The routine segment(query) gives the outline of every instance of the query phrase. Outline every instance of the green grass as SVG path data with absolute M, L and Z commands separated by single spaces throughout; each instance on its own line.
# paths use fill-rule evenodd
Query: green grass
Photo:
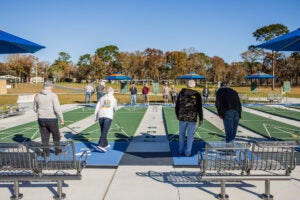
M 220 130 L 212 124 L 206 120 L 204 120 L 203 124 L 197 129 L 195 134 L 194 136 L 195 140 L 212 141 L 219 141 L 224 140 L 225 136 L 225 134 Z M 166 126 L 166 130 L 170 141 L 177 140 L 178 140 L 179 128 L 179 123 L 176 117 L 174 107 L 164 107 L 163 110 L 164 118 Z

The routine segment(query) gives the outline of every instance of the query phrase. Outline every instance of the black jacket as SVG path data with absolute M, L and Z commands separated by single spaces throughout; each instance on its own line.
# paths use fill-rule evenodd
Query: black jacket
M 217 109 L 218 113 L 218 115 L 222 118 L 223 118 L 226 111 L 232 109 L 238 111 L 239 113 L 240 119 L 241 117 L 241 111 L 242 111 L 240 99 L 237 92 L 231 88 L 225 87 L 218 89 L 218 90 L 216 94 L 216 100 L 215 105 Z

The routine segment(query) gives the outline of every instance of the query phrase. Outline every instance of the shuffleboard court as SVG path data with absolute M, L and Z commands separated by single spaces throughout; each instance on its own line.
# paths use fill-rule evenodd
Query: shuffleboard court
M 115 113 L 114 118 L 109 131 L 107 139 L 110 141 L 119 142 L 127 142 L 131 140 L 135 133 L 144 115 L 147 108 L 146 107 L 132 106 L 127 106 L 129 107 L 124 107 L 120 109 Z M 100 130 L 98 122 L 95 122 L 93 125 L 82 131 L 78 134 L 74 135 L 70 138 L 76 141 L 83 141 L 98 142 L 100 135 Z
M 288 124 L 284 123 L 271 119 L 257 115 L 247 112 L 243 111 L 242 113 L 242 117 L 239 123 L 242 126 L 267 138 L 277 140 L 296 141 L 300 141 L 300 127 L 293 126 Z M 215 113 L 217 113 L 216 107 L 212 106 L 206 106 L 207 109 Z
M 40 137 L 40 134 L 38 125 L 37 121 L 32 121 L 34 122 L 31 122 L 20 125 L 6 129 L 0 131 L 0 142 L 21 142 L 34 140 Z M 75 122 L 83 119 L 89 116 L 93 113 L 94 108 L 88 107 L 83 107 L 81 108 L 69 111 L 64 113 L 65 123 L 67 125 L 71 124 Z M 64 127 L 60 125 L 60 128 Z
M 298 105 L 286 105 L 286 107 L 290 108 L 299 109 L 300 111 L 300 105 L 296 104 Z
M 277 107 L 273 106 L 247 106 L 247 108 L 249 108 L 263 112 L 274 115 L 281 117 L 283 117 L 289 119 L 300 121 L 300 112 L 284 108 Z
M 202 126 L 198 127 L 194 136 L 195 140 L 212 141 L 220 141 L 224 140 L 225 136 L 224 132 L 223 132 L 206 120 L 204 119 Z M 164 107 L 163 110 L 164 118 L 167 132 L 168 136 L 170 142 L 174 141 L 178 141 L 179 128 L 178 121 L 175 114 L 175 110 L 174 107 Z

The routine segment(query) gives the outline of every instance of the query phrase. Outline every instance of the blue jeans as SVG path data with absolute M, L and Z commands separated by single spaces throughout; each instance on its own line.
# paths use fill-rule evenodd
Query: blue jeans
M 98 92 L 97 95 L 97 101 L 99 101 L 99 100 L 103 95 L 103 93 L 102 92 Z
M 234 110 L 231 109 L 231 110 L 226 111 L 224 115 L 223 121 L 226 137 L 226 142 L 229 142 L 234 141 L 235 137 L 236 137 L 237 129 L 239 122 L 239 115 L 238 111 Z
M 92 93 L 90 92 L 86 92 L 86 104 L 91 103 Z
M 99 118 L 100 132 L 100 137 L 98 143 L 98 145 L 102 147 L 106 147 L 108 144 L 107 135 L 111 125 L 112 119 L 108 118 Z
M 130 99 L 130 104 L 133 105 L 131 104 L 136 104 L 136 94 L 131 94 Z
M 181 154 L 185 153 L 186 156 L 190 156 L 192 151 L 192 146 L 193 144 L 195 131 L 196 125 L 197 122 L 193 122 L 179 121 L 179 153 Z M 184 148 L 185 146 L 185 137 L 187 134 L 187 141 L 186 148 Z

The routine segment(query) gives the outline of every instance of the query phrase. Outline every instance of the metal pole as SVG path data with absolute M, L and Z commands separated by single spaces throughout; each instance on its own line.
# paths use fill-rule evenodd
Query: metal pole
M 275 69 L 274 71 L 275 65 L 275 55 L 273 50 L 272 52 L 272 72 L 273 78 L 274 76 L 275 71 L 274 73 Z M 272 78 L 272 91 L 274 91 L 275 81 L 275 80 L 276 79 Z
M 37 60 L 35 63 L 35 82 L 37 85 Z

